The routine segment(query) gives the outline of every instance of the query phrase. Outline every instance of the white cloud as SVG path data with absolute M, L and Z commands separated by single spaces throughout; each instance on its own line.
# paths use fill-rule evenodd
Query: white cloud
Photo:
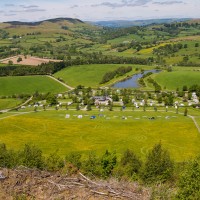
M 36 21 L 41 19 L 45 19 L 52 18 L 59 16 L 64 17 L 74 17 L 79 18 L 82 20 L 94 20 L 123 19 L 127 19 L 131 20 L 140 19 L 163 18 L 174 17 L 189 17 L 200 18 L 200 0 L 55 0 L 57 1 L 51 0 L 0 0 L 0 8 L 5 11 L 0 14 L 0 21 L 8 21 L 26 19 L 26 21 Z

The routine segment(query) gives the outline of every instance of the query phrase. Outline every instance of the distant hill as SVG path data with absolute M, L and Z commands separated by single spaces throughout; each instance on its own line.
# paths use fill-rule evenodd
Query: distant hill
M 169 19 L 157 19 L 141 20 L 136 20 L 132 21 L 128 20 L 117 20 L 109 21 L 105 21 L 89 22 L 92 23 L 94 25 L 108 27 L 123 27 L 140 26 L 144 26 L 154 24 L 160 24 L 167 23 L 178 22 L 192 20 L 189 18 L 175 19 L 171 18 Z
M 41 21 L 33 22 L 12 21 L 0 23 L 0 29 L 4 29 L 5 30 L 9 33 L 11 37 L 14 35 L 19 35 L 17 36 L 23 35 L 36 33 L 55 34 L 57 33 L 62 34 L 73 33 L 77 34 L 78 29 L 79 31 L 84 29 L 89 30 L 98 29 L 98 27 L 82 21 L 78 19 L 70 18 L 56 18 L 54 19 L 49 19 Z
M 55 23 L 65 21 L 67 21 L 74 24 L 79 23 L 84 23 L 84 22 L 78 19 L 68 18 L 54 18 L 56 19 L 41 20 L 43 21 L 33 22 L 27 22 L 15 21 L 3 22 L 7 24 L 7 23 L 13 25 L 18 25 L 33 26 L 37 26 L 45 22 L 50 22 Z

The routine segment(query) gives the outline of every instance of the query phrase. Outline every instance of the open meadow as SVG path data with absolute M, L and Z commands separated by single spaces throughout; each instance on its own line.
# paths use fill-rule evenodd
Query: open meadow
M 162 88 L 166 87 L 166 89 L 171 90 L 176 90 L 177 88 L 182 89 L 184 85 L 185 86 L 189 86 L 188 87 L 196 84 L 197 85 L 199 84 L 200 80 L 200 71 L 192 71 L 184 70 L 184 66 L 181 70 L 170 72 L 163 71 L 163 72 L 156 74 L 153 75 L 154 79 L 162 86 Z
M 105 73 L 110 72 L 111 72 L 122 66 L 126 67 L 128 66 L 132 66 L 132 71 L 124 75 L 113 79 L 109 82 L 105 84 L 110 84 L 118 81 L 122 79 L 127 77 L 127 75 L 133 75 L 134 73 L 138 73 L 136 70 L 137 67 L 139 72 L 142 69 L 146 70 L 153 69 L 153 67 L 141 65 L 123 64 L 90 64 L 92 65 L 87 65 L 73 66 L 66 68 L 60 71 L 53 75 L 57 78 L 61 78 L 68 84 L 75 87 L 78 85 L 82 85 L 90 87 L 96 87 L 100 86 L 100 83 Z
M 7 96 L 15 94 L 32 94 L 37 91 L 41 93 L 45 93 L 50 92 L 55 93 L 64 92 L 68 89 L 66 88 L 57 82 L 50 78 L 46 76 L 19 76 L 17 77 L 0 77 L 0 96 Z
M 33 112 L 33 109 L 26 113 L 26 109 L 16 113 L 6 113 L 0 115 L 0 143 L 6 143 L 10 148 L 19 149 L 26 143 L 34 144 L 40 147 L 46 155 L 59 150 L 58 153 L 63 156 L 70 152 L 78 152 L 87 153 L 93 150 L 99 154 L 105 151 L 106 149 L 116 151 L 119 155 L 128 148 L 133 150 L 143 158 L 151 147 L 157 143 L 161 142 L 165 148 L 169 150 L 173 158 L 177 161 L 183 161 L 192 157 L 200 153 L 200 134 L 191 118 L 183 116 L 183 114 L 176 114 L 173 112 L 158 111 L 156 112 L 152 110 L 145 112 L 141 110 L 129 111 L 119 111 L 119 108 L 115 108 L 115 111 L 108 111 L 100 112 L 96 110 L 89 111 L 55 110 L 54 109 L 45 111 Z M 96 119 L 90 119 L 90 116 L 96 116 Z M 79 119 L 77 115 L 82 115 L 83 118 Z M 65 118 L 67 113 L 70 118 Z M 148 119 L 154 117 L 156 119 Z
M 5 98 L 7 99 L 0 99 L 0 110 L 10 108 L 15 107 L 23 102 L 21 101 L 23 100 L 17 99 L 9 99 Z

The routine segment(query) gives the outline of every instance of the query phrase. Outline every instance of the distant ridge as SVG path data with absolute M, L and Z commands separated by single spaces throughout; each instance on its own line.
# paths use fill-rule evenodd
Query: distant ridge
M 92 23 L 94 25 L 108 27 L 123 27 L 140 26 L 144 26 L 154 24 L 170 23 L 177 22 L 181 22 L 191 20 L 191 18 L 182 18 L 178 19 L 174 18 L 170 18 L 168 19 L 156 19 L 140 20 L 132 20 L 134 21 L 128 20 L 117 20 L 109 21 L 105 21 L 89 22 Z
M 15 21 L 11 21 L 5 22 L 3 23 L 8 23 L 12 25 L 22 25 L 33 26 L 37 26 L 43 23 L 44 22 L 49 22 L 56 23 L 62 21 L 68 21 L 74 24 L 79 23 L 84 23 L 84 22 L 78 19 L 70 18 L 55 18 L 53 19 L 49 19 L 36 22 L 27 22 Z

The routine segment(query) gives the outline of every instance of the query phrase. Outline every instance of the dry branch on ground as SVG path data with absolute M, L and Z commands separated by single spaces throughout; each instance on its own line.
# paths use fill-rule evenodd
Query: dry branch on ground
M 73 199 L 86 199 L 90 200 L 97 199 L 125 199 L 142 200 L 146 200 L 150 198 L 149 190 L 145 188 L 141 188 L 138 184 L 125 181 L 121 181 L 119 182 L 113 179 L 107 181 L 101 180 L 92 180 L 80 173 L 75 176 L 71 176 L 65 175 L 58 173 L 52 173 L 44 171 L 34 170 L 24 168 L 12 169 L 14 170 L 4 169 L 1 170 L 2 178 L 0 181 L 0 198 L 6 200 L 12 199 L 13 196 L 17 196 L 24 195 L 28 197 L 28 199 L 33 198 L 40 200 L 44 200 L 46 199 L 51 200 L 60 199 L 64 200 Z

